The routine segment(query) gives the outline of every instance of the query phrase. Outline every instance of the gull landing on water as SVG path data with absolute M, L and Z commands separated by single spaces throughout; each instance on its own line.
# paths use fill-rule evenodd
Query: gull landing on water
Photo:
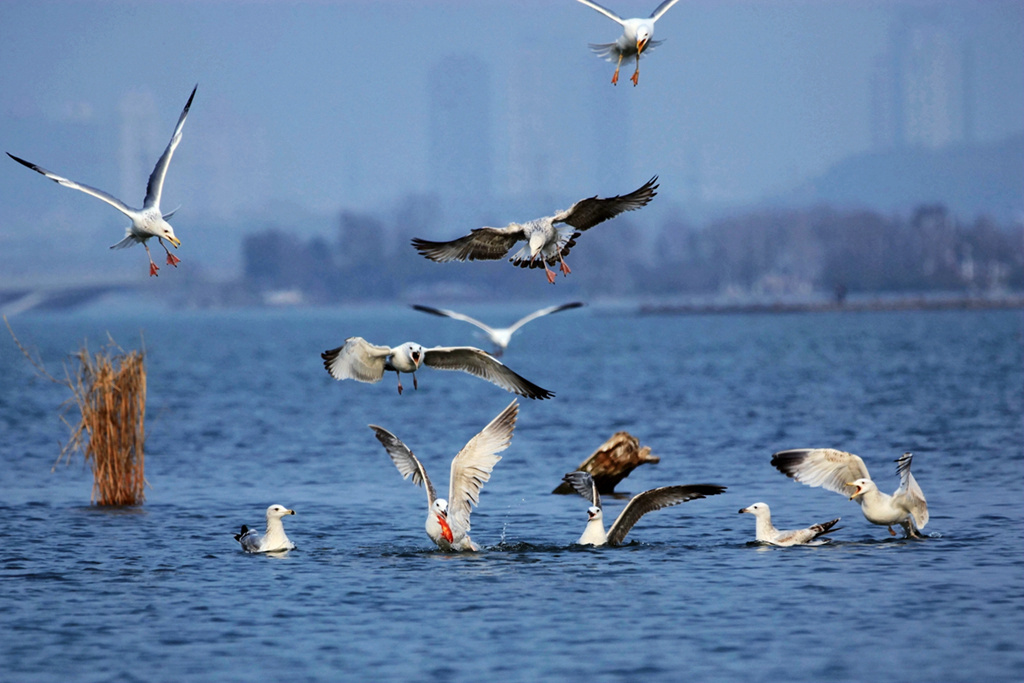
M 167 220 L 175 213 L 161 214 L 160 203 L 164 181 L 171 158 L 181 139 L 183 127 L 196 91 L 195 86 L 180 116 L 169 144 L 157 162 L 148 182 L 142 210 L 131 208 L 117 198 L 101 190 L 64 178 L 9 153 L 12 159 L 62 185 L 91 195 L 111 205 L 126 215 L 133 222 L 126 230 L 126 237 L 110 249 L 122 249 L 139 242 L 145 247 L 150 263 L 150 276 L 156 276 L 159 270 L 152 258 L 147 242 L 151 237 L 156 237 L 167 253 L 166 263 L 176 267 L 181 260 L 172 254 L 164 243 L 165 239 L 178 249 L 181 244 Z
M 590 45 L 591 51 L 609 61 L 616 61 L 617 65 L 611 83 L 616 86 L 623 58 L 636 56 L 636 69 L 631 79 L 635 87 L 638 83 L 639 65 L 641 54 L 656 47 L 664 41 L 652 40 L 655 22 L 679 0 L 666 0 L 660 4 L 648 18 L 636 18 L 624 19 L 609 10 L 590 0 L 577 0 L 583 4 L 597 11 L 621 25 L 624 33 L 613 43 Z
M 568 209 L 551 216 L 535 219 L 523 224 L 511 223 L 504 228 L 484 227 L 472 230 L 470 234 L 448 242 L 437 242 L 414 238 L 411 244 L 421 255 L 436 262 L 475 260 L 497 260 L 505 257 L 518 241 L 528 242 L 509 259 L 512 263 L 524 268 L 544 268 L 549 283 L 554 284 L 557 275 L 547 267 L 558 263 L 564 277 L 571 272 L 564 259 L 583 232 L 626 211 L 636 210 L 648 204 L 656 194 L 658 176 L 654 176 L 640 188 L 626 195 L 607 198 L 592 197 L 578 201 Z M 569 227 L 555 227 L 559 222 Z
M 838 518 L 803 529 L 795 530 L 779 530 L 775 528 L 771 521 L 770 507 L 765 503 L 758 502 L 737 512 L 753 514 L 756 519 L 756 541 L 786 547 L 796 545 L 820 545 L 830 542 L 824 536 L 840 529 L 834 526 L 841 520 Z
M 441 347 L 425 348 L 413 341 L 394 347 L 373 345 L 360 337 L 349 337 L 342 346 L 322 353 L 325 368 L 331 376 L 338 380 L 351 379 L 368 383 L 376 383 L 382 379 L 385 371 L 395 371 L 398 376 L 398 394 L 403 392 L 400 374 L 404 372 L 413 375 L 414 389 L 419 389 L 415 373 L 422 365 L 445 370 L 460 370 L 484 379 L 510 392 L 532 399 L 544 399 L 554 397 L 553 393 L 528 381 L 482 350 L 472 347 Z
M 294 515 L 295 511 L 276 504 L 267 508 L 266 515 L 266 532 L 262 535 L 256 530 L 243 525 L 239 534 L 234 535 L 235 540 L 239 541 L 242 547 L 246 552 L 255 553 L 274 552 L 295 549 L 295 544 L 288 539 L 283 526 L 282 517 L 288 515 Z
M 429 537 L 442 551 L 476 551 L 480 549 L 469 536 L 471 507 L 479 504 L 479 495 L 483 485 L 488 481 L 494 466 L 502 457 L 496 454 L 504 451 L 511 441 L 518 413 L 518 403 L 514 400 L 507 407 L 465 445 L 451 462 L 449 495 L 447 500 L 439 498 L 421 462 L 403 442 L 390 432 L 378 426 L 370 425 L 404 479 L 411 476 L 413 483 L 426 489 L 428 510 L 425 528 Z
M 585 530 L 576 544 L 600 546 L 621 544 L 630 530 L 641 517 L 649 512 L 685 502 L 723 493 L 727 487 L 705 484 L 661 487 L 642 492 L 630 500 L 606 533 L 604 525 L 599 493 L 591 475 L 587 472 L 576 471 L 564 474 L 563 481 L 568 483 L 583 497 L 591 503 L 588 513 L 588 522 Z
M 537 318 L 565 310 L 581 307 L 585 305 L 579 301 L 565 304 L 547 307 L 533 312 L 517 321 L 511 326 L 504 328 L 493 328 L 467 315 L 444 309 L 439 309 L 421 305 L 412 305 L 413 309 L 443 317 L 447 317 L 469 323 L 481 329 L 496 348 L 492 355 L 501 356 L 511 340 L 512 336 L 519 328 Z
M 903 527 L 906 537 L 920 538 L 918 530 L 923 528 L 929 520 L 928 508 L 923 492 L 911 473 L 912 454 L 904 453 L 896 462 L 901 486 L 891 495 L 881 493 L 871 479 L 865 464 L 859 456 L 834 449 L 820 449 L 791 449 L 773 454 L 771 464 L 784 474 L 799 482 L 839 493 L 860 504 L 866 519 L 873 524 L 888 527 L 890 535 L 895 535 L 892 525 L 898 524 Z

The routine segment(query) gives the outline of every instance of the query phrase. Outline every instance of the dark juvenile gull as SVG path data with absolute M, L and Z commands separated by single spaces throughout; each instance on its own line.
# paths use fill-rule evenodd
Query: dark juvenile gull
M 806 485 L 820 487 L 839 493 L 859 503 L 866 519 L 874 524 L 888 527 L 890 534 L 895 535 L 892 525 L 898 524 L 902 526 L 907 537 L 920 537 L 918 531 L 927 524 L 929 517 L 927 504 L 923 492 L 911 473 L 912 454 L 904 453 L 896 462 L 901 485 L 892 495 L 881 493 L 871 479 L 865 464 L 859 456 L 834 449 L 820 448 L 816 449 L 790 449 L 773 454 L 771 464 L 788 476 Z
M 778 546 L 809 545 L 823 545 L 831 540 L 823 536 L 841 529 L 834 526 L 841 520 L 838 518 L 802 529 L 794 530 L 780 530 L 775 528 L 771 520 L 770 508 L 766 503 L 758 502 L 737 512 L 753 514 L 756 519 L 756 541 Z
M 591 503 L 588 512 L 588 522 L 584 532 L 576 543 L 583 545 L 592 545 L 596 546 L 621 544 L 632 527 L 646 513 L 685 502 L 723 493 L 727 487 L 707 484 L 668 486 L 648 490 L 634 496 L 627 504 L 606 534 L 599 493 L 591 475 L 587 472 L 575 471 L 564 475 L 563 480 L 568 483 L 583 497 Z
M 266 515 L 266 531 L 262 535 L 256 530 L 243 525 L 239 534 L 235 534 L 234 537 L 246 552 L 257 553 L 283 551 L 294 549 L 296 545 L 290 541 L 285 533 L 282 521 L 282 516 L 295 514 L 294 510 L 288 509 L 281 505 L 275 504 L 267 508 Z
M 484 379 L 510 392 L 532 399 L 544 399 L 554 397 L 553 393 L 536 385 L 522 377 L 482 350 L 472 347 L 439 347 L 425 348 L 414 342 L 407 342 L 397 347 L 377 346 L 360 337 L 349 337 L 341 347 L 325 351 L 321 355 L 326 369 L 331 376 L 338 380 L 349 379 L 370 383 L 380 382 L 385 371 L 395 371 L 398 376 L 398 394 L 404 390 L 399 376 L 402 372 L 413 374 L 414 389 L 419 388 L 415 373 L 422 365 L 445 370 L 460 370 Z
M 501 458 L 498 454 L 507 448 L 512 438 L 519 406 L 514 399 L 507 407 L 465 445 L 451 462 L 449 499 L 437 498 L 436 491 L 420 461 L 404 443 L 390 432 L 378 426 L 370 425 L 404 479 L 411 477 L 413 483 L 426 489 L 428 510 L 425 526 L 427 534 L 442 551 L 476 551 L 480 549 L 469 536 L 471 507 L 478 506 L 481 488 L 489 479 L 494 466 Z
M 111 205 L 123 213 L 132 221 L 126 230 L 126 237 L 110 248 L 121 249 L 140 243 L 145 247 L 150 263 L 150 276 L 157 276 L 159 268 L 153 261 L 147 242 L 151 237 L 156 237 L 167 253 L 166 263 L 176 267 L 181 260 L 172 254 L 164 243 L 165 239 L 177 248 L 181 245 L 171 226 L 167 221 L 176 211 L 161 214 L 160 203 L 166 173 L 173 154 L 181 139 L 183 127 L 196 91 L 197 85 L 193 90 L 179 118 L 170 141 L 150 176 L 142 209 L 134 209 L 115 197 L 101 190 L 62 177 L 25 160 L 8 153 L 12 159 L 62 185 L 91 195 Z
M 626 195 L 607 198 L 592 197 L 578 201 L 568 209 L 551 216 L 534 219 L 522 224 L 514 222 L 503 228 L 485 227 L 471 230 L 470 234 L 448 242 L 435 242 L 413 237 L 412 244 L 421 255 L 436 262 L 475 260 L 496 260 L 504 258 L 517 242 L 527 242 L 509 260 L 522 268 L 544 268 L 549 283 L 554 283 L 557 274 L 547 267 L 558 263 L 564 276 L 571 272 L 564 259 L 583 232 L 624 212 L 643 208 L 656 194 L 658 176 L 654 176 L 640 188 Z M 555 227 L 560 223 L 567 227 Z
M 573 302 L 564 304 L 551 306 L 535 311 L 517 321 L 507 328 L 493 328 L 467 315 L 445 309 L 441 309 L 420 305 L 411 305 L 414 309 L 442 317 L 446 317 L 466 322 L 482 330 L 496 348 L 492 355 L 501 356 L 510 342 L 512 335 L 524 325 L 538 318 L 565 310 L 581 307 L 585 304 L 578 302 Z
M 679 0 L 666 0 L 659 5 L 648 18 L 634 18 L 624 19 L 600 5 L 590 0 L 577 0 L 583 4 L 597 11 L 621 25 L 624 33 L 614 42 L 606 44 L 591 44 L 590 48 L 594 53 L 611 61 L 615 61 L 617 65 L 611 81 L 613 85 L 617 84 L 620 66 L 624 58 L 636 56 L 636 69 L 631 79 L 635 87 L 638 83 L 639 61 L 641 54 L 653 49 L 664 41 L 652 40 L 655 22 Z

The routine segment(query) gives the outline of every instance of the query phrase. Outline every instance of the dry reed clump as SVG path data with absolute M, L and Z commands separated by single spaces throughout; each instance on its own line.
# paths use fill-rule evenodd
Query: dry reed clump
M 15 342 L 41 375 L 68 388 L 73 395 L 64 405 L 75 402 L 82 418 L 74 426 L 63 414 L 61 418 L 71 429 L 70 439 L 62 448 L 57 460 L 66 459 L 70 462 L 73 452 L 80 451 L 91 467 L 94 477 L 92 501 L 101 506 L 135 505 L 143 502 L 145 485 L 144 466 L 146 375 L 143 352 L 138 351 L 124 352 L 111 340 L 107 348 L 93 355 L 84 347 L 73 356 L 78 362 L 74 375 L 65 365 L 65 380 L 54 379 L 15 338 Z

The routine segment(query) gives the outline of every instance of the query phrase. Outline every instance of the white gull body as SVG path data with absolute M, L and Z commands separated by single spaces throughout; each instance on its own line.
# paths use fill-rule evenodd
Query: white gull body
M 404 479 L 411 476 L 413 483 L 426 489 L 428 509 L 425 527 L 428 536 L 442 551 L 476 551 L 480 549 L 469 536 L 471 507 L 479 504 L 480 490 L 489 479 L 494 466 L 501 458 L 498 454 L 507 448 L 512 438 L 518 411 L 518 403 L 514 400 L 507 407 L 465 445 L 451 462 L 448 500 L 436 497 L 436 491 L 420 461 L 406 445 L 392 433 L 375 425 L 370 425 Z
M 505 257 L 518 241 L 527 242 L 509 260 L 522 268 L 544 268 L 549 283 L 555 283 L 556 274 L 547 266 L 558 264 L 564 276 L 572 272 L 564 260 L 583 232 L 626 211 L 636 210 L 646 205 L 656 195 L 657 175 L 639 188 L 626 195 L 607 198 L 592 197 L 578 201 L 568 209 L 551 216 L 534 219 L 525 223 L 511 223 L 504 228 L 484 227 L 472 230 L 470 234 L 447 242 L 438 242 L 414 238 L 411 243 L 421 255 L 436 262 L 475 260 L 497 260 Z
M 121 249 L 140 243 L 145 247 L 150 263 L 150 276 L 156 276 L 159 269 L 153 261 L 147 242 L 151 237 L 156 237 L 167 253 L 167 264 L 176 267 L 180 260 L 166 248 L 165 239 L 177 249 L 181 244 L 168 220 L 174 212 L 161 214 L 160 204 L 165 177 L 173 154 L 181 139 L 183 127 L 196 91 L 197 85 L 193 90 L 179 118 L 170 141 L 151 173 L 142 210 L 131 208 L 119 199 L 99 189 L 67 179 L 8 153 L 12 159 L 64 186 L 84 192 L 109 204 L 123 213 L 132 221 L 126 230 L 126 237 L 114 245 L 110 249 Z
M 275 504 L 267 508 L 266 515 L 266 528 L 265 533 L 261 534 L 256 530 L 243 525 L 239 534 L 234 536 L 246 552 L 255 553 L 273 552 L 290 550 L 295 548 L 295 544 L 288 539 L 283 526 L 282 518 L 287 515 L 294 515 L 295 511 L 281 505 Z
M 537 310 L 520 319 L 507 328 L 494 328 L 467 315 L 445 309 L 441 309 L 420 305 L 411 305 L 415 310 L 466 322 L 482 330 L 487 337 L 496 348 L 492 355 L 499 356 L 507 349 L 513 335 L 524 325 L 538 318 L 565 310 L 581 307 L 585 304 L 579 302 L 573 302 L 564 304 L 551 306 Z
M 593 53 L 617 63 L 611 83 L 617 85 L 620 66 L 624 58 L 636 56 L 636 69 L 631 79 L 635 87 L 638 83 L 639 61 L 641 55 L 653 49 L 663 41 L 652 40 L 656 21 L 679 0 L 666 0 L 659 5 L 648 18 L 622 18 L 606 8 L 591 0 L 577 0 L 583 4 L 595 10 L 619 24 L 623 27 L 623 33 L 614 43 L 600 44 L 590 44 Z
M 756 541 L 778 546 L 809 545 L 821 545 L 826 543 L 830 540 L 824 536 L 840 529 L 834 526 L 841 520 L 838 518 L 802 529 L 794 530 L 779 530 L 772 525 L 770 509 L 766 503 L 759 502 L 738 511 L 740 513 L 748 513 L 754 515 L 756 519 Z
M 422 365 L 443 370 L 459 370 L 484 379 L 510 392 L 532 399 L 545 399 L 553 397 L 553 393 L 523 378 L 496 359 L 480 349 L 472 347 L 438 347 L 426 348 L 414 342 L 408 342 L 396 347 L 374 345 L 359 337 L 349 337 L 341 347 L 325 351 L 321 354 L 326 371 L 336 380 L 351 379 L 368 383 L 376 383 L 382 379 L 385 371 L 394 371 L 398 377 L 398 394 L 403 392 L 400 373 L 413 374 L 414 389 L 419 388 L 415 373 Z
M 563 480 L 571 485 L 575 491 L 592 504 L 588 509 L 588 523 L 577 543 L 581 545 L 592 545 L 597 546 L 621 544 L 630 530 L 641 517 L 651 511 L 693 500 L 723 493 L 727 487 L 705 484 L 661 487 L 645 491 L 633 497 L 621 512 L 607 532 L 604 527 L 600 496 L 592 477 L 588 472 L 574 471 L 564 475 Z
M 771 464 L 791 478 L 810 486 L 819 486 L 843 495 L 858 502 L 866 519 L 873 524 L 888 527 L 890 534 L 895 535 L 892 525 L 900 524 L 907 537 L 920 537 L 918 531 L 926 525 L 929 518 L 928 507 L 923 492 L 911 473 L 912 454 L 906 453 L 896 460 L 900 486 L 892 495 L 882 493 L 871 479 L 866 466 L 859 456 L 834 449 L 791 449 L 773 454 Z

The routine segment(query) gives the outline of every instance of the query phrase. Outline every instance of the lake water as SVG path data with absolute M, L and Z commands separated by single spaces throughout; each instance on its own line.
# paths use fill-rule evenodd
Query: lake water
M 111 335 L 126 350 L 146 346 L 148 376 L 147 501 L 135 509 L 90 507 L 91 476 L 79 459 L 50 471 L 67 431 L 57 417 L 68 392 L 37 377 L 9 339 L 0 339 L 3 551 L 0 573 L 0 681 L 354 680 L 578 681 L 1024 681 L 1024 371 L 1021 311 L 640 317 L 594 306 L 536 321 L 516 335 L 503 361 L 558 396 L 550 401 L 522 400 L 518 427 L 472 518 L 479 555 L 439 553 L 424 534 L 425 494 L 400 476 L 366 424 L 379 424 L 406 441 L 445 491 L 450 458 L 513 397 L 468 375 L 425 369 L 400 397 L 392 374 L 376 385 L 330 380 L 318 355 L 356 334 L 376 343 L 483 344 L 462 324 L 395 307 L 294 311 L 26 314 L 10 321 L 22 342 L 37 349 L 52 373 L 85 339 L 94 351 Z M 613 433 L 624 428 L 662 457 L 660 464 L 641 466 L 617 487 L 627 493 L 668 484 L 715 483 L 729 487 L 723 495 L 651 513 L 634 526 L 623 548 L 574 547 L 587 519 L 583 499 L 549 494 L 561 479 Z M 892 538 L 840 495 L 794 483 L 768 464 L 777 449 L 827 446 L 859 453 L 886 492 L 897 487 L 894 459 L 907 450 L 932 512 L 924 540 Z M 843 517 L 830 547 L 768 548 L 753 544 L 754 520 L 737 509 L 764 500 L 781 528 Z M 232 537 L 242 523 L 262 527 L 264 509 L 273 502 L 296 509 L 285 525 L 297 549 L 280 558 L 244 554 Z M 465 309 L 486 320 L 506 325 L 529 307 Z M 606 518 L 616 515 L 626 500 L 605 499 Z

